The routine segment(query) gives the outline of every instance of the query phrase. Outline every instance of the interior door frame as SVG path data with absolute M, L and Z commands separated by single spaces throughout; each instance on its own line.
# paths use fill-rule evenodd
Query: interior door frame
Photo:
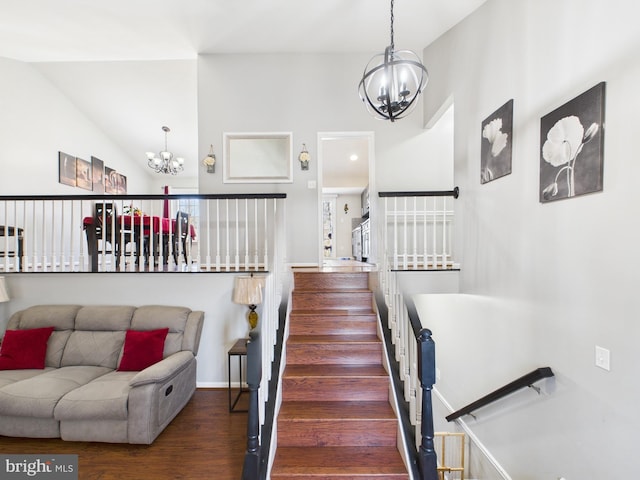
M 323 265 L 324 253 L 324 248 L 322 240 L 322 226 L 323 174 L 323 140 L 339 137 L 347 138 L 352 137 L 366 137 L 368 145 L 368 167 L 370 206 L 369 214 L 371 234 L 370 245 L 371 255 L 367 263 L 375 263 L 377 259 L 377 217 L 377 190 L 375 182 L 375 135 L 373 131 L 343 131 L 337 132 L 327 131 L 317 132 L 317 165 L 317 179 L 318 209 L 317 214 L 318 230 L 317 241 L 318 263 L 320 267 Z

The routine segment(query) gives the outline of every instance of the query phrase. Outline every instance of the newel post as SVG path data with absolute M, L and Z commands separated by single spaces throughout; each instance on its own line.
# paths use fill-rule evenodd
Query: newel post
M 259 406 L 258 391 L 262 374 L 261 371 L 261 355 L 260 334 L 253 329 L 249 334 L 250 338 L 247 342 L 247 382 L 249 393 L 249 400 L 247 430 L 247 447 L 244 462 L 242 476 L 242 480 L 255 480 L 259 478 L 260 460 L 261 450 L 259 438 L 260 431 L 259 420 Z
M 422 390 L 421 440 L 421 443 L 418 454 L 418 461 L 422 480 L 438 480 L 437 465 L 437 458 L 434 446 L 434 437 L 433 414 L 431 391 L 435 382 L 435 343 L 432 338 L 432 332 L 428 329 L 422 329 L 418 338 L 419 345 L 418 352 L 418 373 Z

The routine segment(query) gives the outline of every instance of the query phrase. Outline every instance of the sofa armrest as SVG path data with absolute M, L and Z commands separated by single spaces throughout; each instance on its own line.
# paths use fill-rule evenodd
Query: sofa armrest
M 180 351 L 165 358 L 161 361 L 141 371 L 132 378 L 128 384 L 132 387 L 136 387 L 148 384 L 159 383 L 163 383 L 187 367 L 194 356 L 191 351 Z
M 190 351 L 180 351 L 136 374 L 129 382 L 130 388 L 128 400 L 128 416 L 127 433 L 129 443 L 142 444 L 150 444 L 171 421 L 189 401 L 196 389 L 196 371 L 197 363 L 196 359 Z

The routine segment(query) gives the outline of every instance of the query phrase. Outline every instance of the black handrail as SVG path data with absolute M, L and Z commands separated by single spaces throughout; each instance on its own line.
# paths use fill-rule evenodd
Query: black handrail
M 263 480 L 267 480 L 268 467 L 275 415 L 277 395 L 277 389 L 279 382 L 280 371 L 284 341 L 284 335 L 288 305 L 288 299 L 286 295 L 283 295 L 279 309 L 279 322 L 274 349 L 274 354 L 271 369 L 271 379 L 269 382 L 269 391 L 267 401 L 265 407 L 265 416 L 264 423 L 261 430 L 261 455 L 259 476 L 255 479 Z
M 423 191 L 393 192 L 378 192 L 379 197 L 436 197 L 451 196 L 456 199 L 459 197 L 459 187 L 455 186 L 453 190 L 439 191 Z
M 242 475 L 242 480 L 253 480 L 257 479 L 260 466 L 261 449 L 259 437 L 260 426 L 259 425 L 259 404 L 258 391 L 262 374 L 260 335 L 256 330 L 252 330 L 249 335 L 249 339 L 247 342 L 247 382 L 249 393 L 249 402 L 247 426 L 247 447 L 244 460 Z
M 434 432 L 432 399 L 431 392 L 436 381 L 435 362 L 435 344 L 430 330 L 422 327 L 415 305 L 412 299 L 406 297 L 405 302 L 410 322 L 418 343 L 418 377 L 422 391 L 421 438 L 421 443 L 419 449 L 418 458 L 422 480 L 438 480 L 437 465 L 437 457 L 434 444 Z
M 536 382 L 545 378 L 553 377 L 554 375 L 550 367 L 540 367 L 533 371 L 504 386 L 481 398 L 458 410 L 447 416 L 446 419 L 449 422 L 502 398 L 509 394 L 526 387 L 531 387 Z
M 244 460 L 241 480 L 266 480 L 267 476 L 271 442 L 275 413 L 277 391 L 284 339 L 284 333 L 289 300 L 283 296 L 279 309 L 279 322 L 274 349 L 274 359 L 271 366 L 271 377 L 268 388 L 268 396 L 265 408 L 265 418 L 261 429 L 259 423 L 259 414 L 258 391 L 260 384 L 262 368 L 262 359 L 260 351 L 259 333 L 255 330 L 250 331 L 250 339 L 247 345 L 247 383 L 250 394 L 248 410 L 247 439 L 247 447 Z
M 433 414 L 431 391 L 435 382 L 435 344 L 428 329 L 422 327 L 413 302 L 409 299 L 406 303 L 409 314 L 409 320 L 418 345 L 418 374 L 422 390 L 421 444 L 417 452 L 413 448 L 409 448 L 408 466 L 412 471 L 413 477 L 423 480 L 438 480 L 437 458 L 434 446 L 434 437 Z M 410 420 L 409 405 L 404 399 L 399 364 L 391 353 L 394 347 L 391 337 L 388 318 L 388 308 L 384 300 L 384 295 L 378 289 L 375 293 L 376 303 L 382 324 L 386 327 L 382 329 L 389 360 L 393 389 L 399 408 L 399 415 L 406 444 L 410 447 L 416 445 L 414 430 Z
M 143 194 L 122 195 L 116 194 L 100 195 L 96 194 L 82 195 L 6 195 L 0 196 L 0 201 L 22 201 L 45 200 L 116 200 L 122 199 L 131 200 L 159 200 L 198 199 L 202 200 L 211 199 L 280 199 L 288 198 L 286 193 L 231 193 L 229 194 Z
M 383 326 L 382 330 L 386 349 L 389 353 L 388 358 L 390 369 L 390 374 L 393 386 L 392 391 L 395 396 L 399 408 L 398 413 L 406 445 L 410 447 L 408 453 L 407 463 L 412 472 L 413 478 L 419 478 L 419 474 L 417 457 L 417 453 L 412 446 L 416 445 L 414 429 L 411 423 L 409 404 L 404 400 L 403 391 L 403 381 L 400 375 L 400 367 L 395 355 L 392 354 L 394 347 L 389 326 L 389 315 L 388 308 L 385 302 L 383 293 L 378 288 L 374 293 L 377 308 L 380 319 Z

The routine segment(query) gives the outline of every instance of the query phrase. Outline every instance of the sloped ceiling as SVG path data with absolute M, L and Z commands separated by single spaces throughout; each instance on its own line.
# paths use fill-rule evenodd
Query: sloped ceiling
M 84 0 L 0 0 L 0 56 L 32 63 L 137 163 L 145 165 L 144 151 L 161 149 L 164 141 L 162 125 L 170 126 L 169 148 L 187 159 L 187 176 L 196 176 L 198 159 L 196 58 L 200 53 L 272 53 L 303 52 L 380 53 L 389 42 L 390 5 L 387 1 L 345 0 L 112 0 L 108 2 L 88 2 Z M 398 47 L 418 52 L 481 5 L 486 0 L 397 0 L 395 7 L 395 42 Z

